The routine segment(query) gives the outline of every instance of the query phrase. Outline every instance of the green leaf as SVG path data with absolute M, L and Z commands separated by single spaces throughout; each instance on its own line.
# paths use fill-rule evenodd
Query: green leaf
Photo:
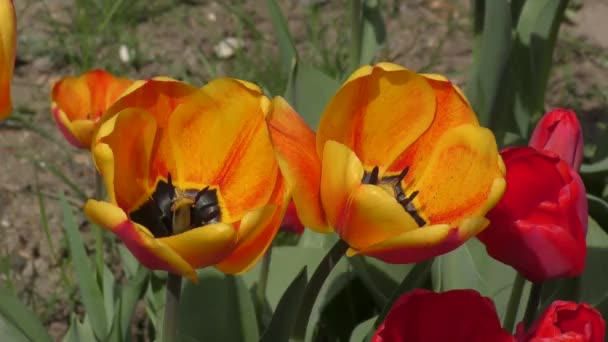
M 353 268 L 354 272 L 359 276 L 373 296 L 380 307 L 384 307 L 396 288 L 415 265 L 411 264 L 400 265 L 396 264 L 389 264 L 374 258 L 366 257 L 362 255 L 357 255 L 348 259 Z
M 281 59 L 282 68 L 284 73 L 288 76 L 292 74 L 298 60 L 298 56 L 292 36 L 289 29 L 288 23 L 279 6 L 275 0 L 265 0 L 265 3 L 270 16 L 274 31 L 276 36 Z
M 482 125 L 489 126 L 492 121 L 492 112 L 501 89 L 503 77 L 508 65 L 511 48 L 511 33 L 512 27 L 510 2 L 506 0 L 494 0 L 490 2 L 485 2 L 482 7 L 478 0 L 474 9 L 477 15 L 482 8 L 484 12 L 482 21 L 476 14 L 475 29 L 479 31 L 479 27 L 483 22 L 483 28 L 476 44 L 477 49 L 474 53 L 474 63 L 466 92 L 469 99 L 479 118 Z
M 359 324 L 353 331 L 350 338 L 349 342 L 365 342 L 370 341 L 372 336 L 375 331 L 374 327 L 374 323 L 377 319 L 377 316 L 375 316 Z
M 585 164 L 581 165 L 580 172 L 582 175 L 591 174 L 601 174 L 605 175 L 608 174 L 608 156 L 607 158 L 591 164 Z
M 123 341 L 127 341 L 129 336 L 129 329 L 131 325 L 131 320 L 137 303 L 142 297 L 146 289 L 150 273 L 148 269 L 141 267 L 135 275 L 129 279 L 127 283 L 123 285 L 120 291 L 119 314 L 119 331 Z
M 604 231 L 608 233 L 608 202 L 604 201 L 602 198 L 595 196 L 591 194 L 587 194 L 589 215 L 593 218 Z
M 379 48 L 383 46 L 386 40 L 386 31 L 384 21 L 382 17 L 378 0 L 365 0 L 363 4 L 362 13 L 362 22 L 361 47 L 359 65 L 371 64 L 379 49 Z
M 78 316 L 72 315 L 71 320 L 70 327 L 63 339 L 63 342 L 85 342 L 100 341 L 96 338 L 90 323 L 89 316 L 85 315 L 83 322 L 80 322 L 77 317 Z
M 516 275 L 514 269 L 491 258 L 487 253 L 483 244 L 476 239 L 471 239 L 462 246 L 449 253 L 436 258 L 432 268 L 432 277 L 434 290 L 438 292 L 454 289 L 465 289 L 469 288 L 477 290 L 483 295 L 489 297 L 494 301 L 498 313 L 504 315 L 513 283 Z M 526 286 L 520 304 L 520 309 L 524 306 L 530 289 Z M 518 317 L 523 316 L 523 308 L 519 313 Z
M 259 335 L 255 309 L 248 290 L 240 276 L 226 275 L 212 267 L 197 271 L 199 280 L 196 284 L 187 280 L 184 285 L 180 302 L 179 315 L 179 324 L 180 336 L 200 341 L 252 341 L 258 341 Z
M 108 322 L 105 311 L 104 299 L 96 281 L 94 270 L 86 253 L 84 247 L 74 216 L 62 193 L 60 193 L 60 199 L 64 220 L 64 226 L 67 237 L 69 249 L 80 291 L 82 301 L 94 332 L 98 340 L 105 340 L 108 333 Z
M 319 123 L 321 115 L 329 101 L 340 87 L 340 83 L 316 68 L 312 66 L 304 64 L 297 64 L 289 80 L 290 85 L 285 93 L 285 97 L 290 104 L 295 109 L 311 128 L 316 129 Z
M 306 267 L 303 267 L 296 277 L 288 287 L 279 301 L 271 321 L 259 342 L 287 341 L 294 325 L 307 283 L 307 276 Z
M 30 341 L 34 342 L 43 341 L 52 341 L 39 319 L 24 305 L 20 301 L 11 289 L 0 286 L 0 335 L 4 340 L 11 341 Z

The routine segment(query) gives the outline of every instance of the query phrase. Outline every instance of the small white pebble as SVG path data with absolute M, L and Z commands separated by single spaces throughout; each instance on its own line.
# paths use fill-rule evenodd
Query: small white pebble
M 212 22 L 216 22 L 217 18 L 215 14 L 216 13 L 210 12 L 207 15 L 207 19 Z
M 214 46 L 214 51 L 217 57 L 222 59 L 226 59 L 232 57 L 235 53 L 237 49 L 241 48 L 243 44 L 242 41 L 234 37 L 229 37 L 224 39 Z
M 0 225 L 4 228 L 8 228 L 10 226 L 10 222 L 6 219 L 2 219 L 0 222 Z
M 129 50 L 127 46 L 123 44 L 121 44 L 119 48 L 119 56 L 120 60 L 124 63 L 128 63 L 130 60 L 131 59 Z

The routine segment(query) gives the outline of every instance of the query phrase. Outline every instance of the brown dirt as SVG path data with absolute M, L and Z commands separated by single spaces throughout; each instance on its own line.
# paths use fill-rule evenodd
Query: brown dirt
M 19 28 L 19 56 L 13 86 L 15 107 L 38 128 L 51 134 L 62 146 L 58 146 L 34 132 L 10 123 L 0 125 L 0 228 L 3 238 L 0 244 L 0 282 L 12 285 L 23 300 L 39 314 L 55 338 L 62 336 L 67 328 L 67 318 L 74 309 L 75 291 L 63 283 L 59 265 L 68 262 L 63 241 L 61 211 L 55 197 L 61 192 L 72 198 L 76 198 L 57 177 L 45 169 L 36 168 L 30 159 L 34 158 L 57 166 L 59 170 L 92 196 L 94 180 L 93 166 L 88 153 L 66 146 L 50 115 L 49 106 L 49 86 L 61 76 L 75 73 L 78 68 L 54 57 L 58 53 L 44 50 L 54 38 L 47 21 L 38 19 L 49 15 L 66 21 L 66 1 L 49 0 L 47 9 L 38 0 L 17 1 Z M 204 1 L 183 1 L 163 13 L 126 29 L 139 44 L 138 66 L 122 65 L 116 52 L 114 62 L 128 77 L 143 78 L 163 74 L 201 83 L 210 78 L 199 55 L 205 54 L 217 65 L 218 75 L 239 76 L 233 62 L 213 58 L 213 46 L 226 36 L 237 36 L 238 19 L 217 3 Z M 382 59 L 391 60 L 415 70 L 429 66 L 435 72 L 447 74 L 457 83 L 464 83 L 471 60 L 471 45 L 468 20 L 468 1 L 422 0 L 398 1 L 388 1 L 386 16 L 388 45 L 382 52 Z M 581 115 L 589 132 L 606 132 L 595 126 L 608 123 L 608 43 L 604 30 L 608 7 L 599 0 L 590 0 L 572 16 L 573 23 L 563 28 L 555 60 L 556 66 L 547 98 L 548 106 L 572 107 Z M 253 41 L 250 31 L 242 35 L 245 41 L 244 54 L 254 54 L 260 61 L 277 59 L 273 32 L 264 7 L 247 2 L 243 8 L 264 38 L 259 42 Z M 280 2 L 289 19 L 299 50 L 314 61 L 318 59 L 307 36 L 305 1 L 285 0 Z M 329 37 L 339 42 L 341 22 L 345 20 L 341 15 L 344 1 L 335 1 L 325 6 L 324 23 L 329 29 Z M 37 178 L 40 190 L 52 198 L 45 200 L 49 225 L 57 254 L 52 255 L 41 225 L 40 212 L 35 194 Z M 92 236 L 83 223 L 83 235 L 91 247 Z

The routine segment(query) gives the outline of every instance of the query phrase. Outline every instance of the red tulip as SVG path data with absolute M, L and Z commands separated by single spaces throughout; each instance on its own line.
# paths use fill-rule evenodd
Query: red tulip
M 585 303 L 578 304 L 573 302 L 563 301 L 555 301 L 532 325 L 526 332 L 522 321 L 518 326 L 516 336 L 518 342 L 543 342 L 547 341 L 590 342 L 603 342 L 605 335 L 605 323 L 600 313 L 589 305 Z
M 294 233 L 298 235 L 302 234 L 304 230 L 304 226 L 301 222 L 297 214 L 295 205 L 293 201 L 290 201 L 288 205 L 282 222 L 280 228 L 282 231 L 286 231 Z
M 543 116 L 536 126 L 528 145 L 538 150 L 547 150 L 557 154 L 575 170 L 578 170 L 582 162 L 583 156 L 583 139 L 581 127 L 576 115 L 573 111 L 564 109 L 554 109 Z
M 530 147 L 507 148 L 500 153 L 507 168 L 507 185 L 505 194 L 496 207 L 488 213 L 487 217 L 490 221 L 490 227 L 477 236 L 486 246 L 488 253 L 494 258 L 513 267 L 531 281 L 537 282 L 559 277 L 571 277 L 579 275 L 584 269 L 586 256 L 587 206 L 585 187 L 578 173 L 570 168 L 567 163 L 551 152 L 542 153 Z
M 497 342 L 516 341 L 507 331 L 502 328 L 493 303 L 489 298 L 483 297 L 477 292 L 473 290 L 454 290 L 440 293 L 419 289 L 401 296 L 394 305 L 384 321 L 373 336 L 372 342 L 447 342 Z

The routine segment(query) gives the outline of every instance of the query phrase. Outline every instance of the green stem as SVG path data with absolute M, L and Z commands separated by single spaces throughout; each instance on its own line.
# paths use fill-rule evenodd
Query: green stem
M 535 318 L 536 314 L 540 301 L 542 289 L 542 281 L 537 283 L 532 283 L 532 287 L 530 293 L 524 317 L 524 325 L 525 329 L 528 329 Z
M 434 259 L 430 259 L 418 263 L 410 270 L 385 304 L 383 309 L 376 320 L 373 326 L 377 327 L 382 323 L 394 304 L 402 294 L 417 288 L 422 287 L 430 271 Z
M 263 305 L 266 301 L 266 291 L 269 275 L 269 270 L 271 261 L 272 247 L 271 245 L 264 255 L 262 260 L 261 267 L 258 284 L 257 285 L 256 292 L 260 305 Z
M 513 332 L 513 330 L 520 303 L 523 290 L 525 283 L 525 278 L 519 273 L 517 273 L 513 284 L 507 307 L 506 312 L 504 319 L 503 326 L 508 332 Z
M 343 256 L 348 248 L 348 244 L 342 240 L 338 240 L 335 244 L 322 260 L 311 277 L 305 290 L 297 317 L 295 325 L 292 332 L 290 341 L 304 341 L 311 312 L 319 292 L 332 269 Z
M 104 231 L 102 227 L 95 226 L 95 256 L 97 272 L 100 280 L 102 279 L 101 275 L 103 274 L 104 268 Z M 95 199 L 99 200 L 103 200 L 103 180 L 100 174 L 95 169 Z
M 361 60 L 362 28 L 362 0 L 351 0 L 351 42 L 350 61 L 350 65 L 349 65 L 351 72 L 357 69 L 360 65 Z
M 168 277 L 167 281 L 165 303 L 163 319 L 162 342 L 172 342 L 177 341 L 178 333 L 178 314 L 182 283 L 182 277 L 172 273 L 168 273 Z

